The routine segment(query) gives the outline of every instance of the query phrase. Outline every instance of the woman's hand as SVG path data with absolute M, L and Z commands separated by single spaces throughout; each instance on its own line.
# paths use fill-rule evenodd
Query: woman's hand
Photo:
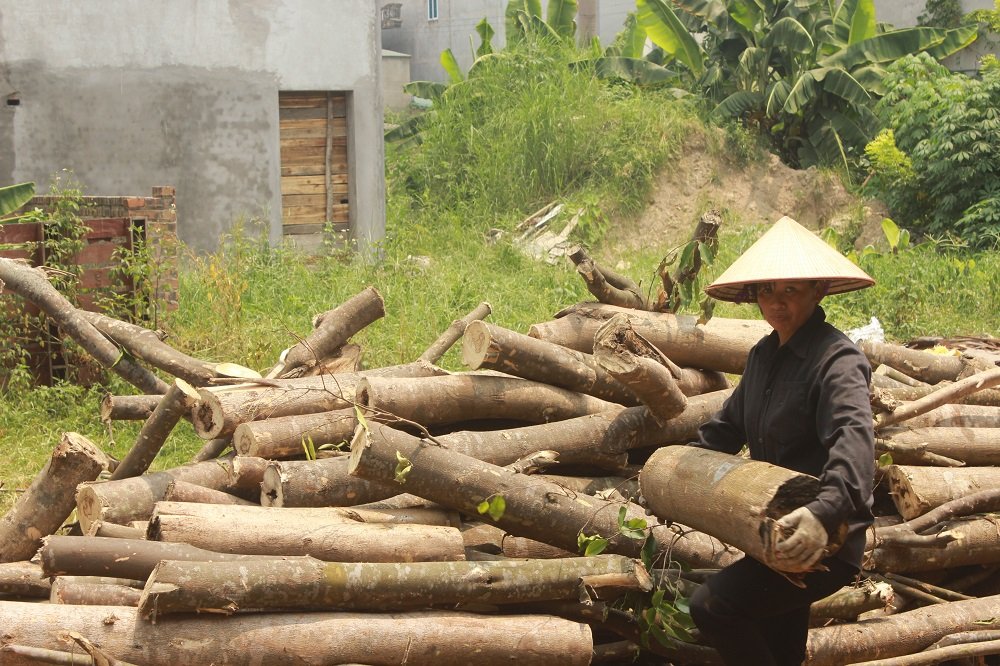
M 808 508 L 800 507 L 778 520 L 776 525 L 784 531 L 791 531 L 790 536 L 778 542 L 775 547 L 775 555 L 781 562 L 781 569 L 790 572 L 803 572 L 808 570 L 823 557 L 828 539 L 826 529 Z

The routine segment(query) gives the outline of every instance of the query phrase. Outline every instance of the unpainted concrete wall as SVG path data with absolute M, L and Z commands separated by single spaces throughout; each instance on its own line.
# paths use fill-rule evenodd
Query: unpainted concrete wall
M 0 184 L 33 180 L 42 185 L 58 169 L 72 169 L 88 194 L 146 193 L 152 185 L 174 185 L 177 192 L 178 231 L 181 239 L 199 249 L 211 249 L 238 216 L 261 216 L 274 242 L 281 238 L 278 92 L 288 90 L 349 90 L 352 229 L 363 247 L 384 235 L 385 219 L 380 72 L 380 25 L 373 0 L 175 0 L 154 3 L 138 0 L 69 3 L 58 0 L 0 3 L 0 101 L 13 94 L 20 105 L 0 107 Z

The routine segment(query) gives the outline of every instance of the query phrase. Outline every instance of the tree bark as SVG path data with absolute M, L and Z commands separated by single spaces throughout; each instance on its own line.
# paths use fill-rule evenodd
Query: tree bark
M 879 415 L 876 420 L 876 429 L 881 429 L 929 412 L 934 409 L 946 404 L 954 402 L 956 398 L 985 389 L 1000 385 L 1000 368 L 993 369 L 978 373 L 943 387 L 913 402 L 907 403 L 890 413 Z
M 966 369 L 969 364 L 959 357 L 937 354 L 908 348 L 898 345 L 862 340 L 858 345 L 867 356 L 873 367 L 883 364 L 897 369 L 905 375 L 932 385 L 945 381 L 955 381 Z
M 349 442 L 357 422 L 354 409 L 349 408 L 304 415 L 295 415 L 242 423 L 236 429 L 233 435 L 233 445 L 238 455 L 256 456 L 273 460 L 301 457 L 304 453 L 304 441 L 307 437 L 317 447 L 330 443 Z
M 558 421 L 617 408 L 615 404 L 587 395 L 524 379 L 491 375 L 457 374 L 439 377 L 413 378 L 368 377 L 358 384 L 357 402 L 380 414 L 387 414 L 427 426 L 448 424 L 483 419 L 507 419 L 535 423 Z
M 515 662 L 521 666 L 588 665 L 594 645 L 588 625 L 544 615 L 486 616 L 445 611 L 394 614 L 356 613 L 279 613 L 240 615 L 235 617 L 195 616 L 164 617 L 155 624 L 140 621 L 136 608 L 103 606 L 73 607 L 0 601 L 0 623 L 11 643 L 62 650 L 69 644 L 60 635 L 67 630 L 87 635 L 109 654 L 145 666 L 175 666 L 179 664 L 214 664 L 221 666 L 260 664 L 276 665 L 328 664 L 333 654 L 338 663 L 403 664 L 410 666 L 455 666 L 469 663 L 472 654 L 477 666 L 491 666 Z M 31 662 L 4 657 L 4 666 L 22 666 Z
M 641 492 L 653 514 L 666 521 L 680 521 L 738 548 L 768 566 L 781 571 L 783 564 L 773 549 L 784 536 L 777 533 L 774 521 L 814 499 L 820 488 L 818 479 L 767 463 L 742 458 L 695 447 L 669 446 L 658 449 L 645 463 L 639 477 Z M 828 549 L 833 552 L 846 534 L 832 535 Z
M 39 553 L 43 573 L 47 576 L 71 575 L 84 576 L 106 576 L 145 581 L 160 560 L 201 561 L 248 561 L 263 558 L 255 555 L 223 553 L 194 547 L 188 544 L 118 538 L 52 535 L 45 539 Z
M 145 530 L 129 526 L 112 523 L 108 523 L 98 520 L 90 523 L 84 532 L 84 536 L 96 536 L 117 538 L 140 539 L 145 539 Z
M 577 600 L 582 595 L 601 592 L 601 587 L 611 582 L 615 588 L 649 591 L 653 584 L 639 561 L 615 555 L 579 558 L 485 562 L 329 563 L 308 557 L 253 563 L 218 563 L 161 562 L 148 579 L 139 604 L 140 616 L 153 620 L 166 614 L 192 612 L 234 613 L 239 611 L 308 610 L 356 610 L 377 611 L 404 610 L 465 603 L 504 604 L 563 599 Z
M 835 666 L 868 660 L 916 653 L 947 635 L 971 629 L 1000 628 L 1000 618 L 995 611 L 1000 605 L 1000 595 L 977 599 L 923 607 L 914 610 L 867 621 L 816 628 L 809 632 L 806 663 L 812 666 Z
M 51 586 L 49 579 L 45 577 L 39 565 L 28 561 L 0 563 L 0 597 L 48 598 Z
M 452 527 L 381 523 L 333 523 L 326 520 L 280 515 L 267 519 L 255 517 L 251 519 L 236 514 L 224 520 L 203 516 L 156 514 L 150 521 L 148 537 L 156 541 L 181 542 L 201 548 L 210 548 L 224 552 L 272 556 L 307 555 L 326 561 L 367 562 L 404 562 L 465 560 L 465 552 L 460 530 Z
M 647 407 L 659 424 L 664 425 L 685 410 L 687 403 L 686 396 L 679 385 L 680 369 L 671 363 L 653 346 L 635 333 L 627 316 L 618 313 L 599 328 L 594 341 L 594 357 L 598 365 L 610 375 L 623 384 Z M 673 368 L 666 366 L 664 361 L 668 362 Z M 721 388 L 727 387 L 725 382 Z
M 495 524 L 509 533 L 534 539 L 574 552 L 578 552 L 578 534 L 598 535 L 609 540 L 607 551 L 637 557 L 643 541 L 628 538 L 620 533 L 617 518 L 619 506 L 627 506 L 626 520 L 634 518 L 649 519 L 637 505 L 602 500 L 570 491 L 557 484 L 521 474 L 453 452 L 380 424 L 373 424 L 367 429 L 359 428 L 353 441 L 350 473 L 365 478 L 393 483 L 399 461 L 397 454 L 407 460 L 410 467 L 399 487 L 409 492 L 470 515 L 477 515 L 480 503 L 499 496 L 504 498 L 507 509 Z M 679 537 L 671 528 L 659 527 L 653 533 L 662 548 L 673 547 L 673 557 L 688 562 L 712 562 L 711 567 L 734 559 L 722 544 L 692 532 Z
M 482 301 L 477 307 L 464 317 L 453 322 L 421 355 L 418 359 L 431 363 L 437 363 L 440 359 L 463 335 L 469 325 L 475 321 L 485 319 L 492 311 L 491 304 Z
M 233 521 L 233 524 L 261 522 L 265 523 L 300 520 L 336 523 L 373 524 L 383 524 L 388 523 L 461 527 L 461 520 L 457 512 L 442 509 L 426 508 L 385 509 L 380 510 L 357 508 L 325 507 L 270 508 L 257 505 L 241 506 L 229 506 L 184 502 L 161 501 L 156 504 L 153 516 L 176 515 L 207 518 L 217 522 Z
M 914 464 L 911 460 L 920 459 L 922 453 L 929 453 L 960 461 L 969 466 L 1000 466 L 1000 428 L 963 428 L 942 426 L 910 429 L 885 430 L 880 433 L 875 445 L 888 445 L 894 462 L 901 464 Z
M 867 553 L 865 568 L 882 572 L 903 573 L 937 571 L 956 567 L 972 565 L 991 565 L 1000 564 L 1000 539 L 995 518 L 976 516 L 942 522 L 938 534 L 943 536 L 939 545 L 923 548 L 914 548 L 887 543 Z
M 109 393 L 103 396 L 100 405 L 100 418 L 103 423 L 109 423 L 116 420 L 140 420 L 145 421 L 152 413 L 161 400 L 162 395 L 113 395 Z
M 960 404 L 945 404 L 918 416 L 909 418 L 905 424 L 907 428 L 942 427 L 994 428 L 1000 428 L 1000 407 Z
M 649 305 L 634 281 L 598 265 L 581 246 L 575 246 L 566 254 L 574 264 L 578 273 L 583 279 L 590 293 L 602 303 L 641 310 L 649 310 Z
M 910 387 L 904 386 L 886 387 L 884 382 L 876 375 L 872 376 L 872 386 L 885 392 L 900 401 L 915 401 L 935 391 L 938 387 L 933 386 L 919 387 Z M 1000 407 L 1000 390 L 994 389 L 984 389 L 974 393 L 953 398 L 960 404 Z
M 11 562 L 30 559 L 40 546 L 42 538 L 55 532 L 73 511 L 75 490 L 78 484 L 96 479 L 102 470 L 107 469 L 111 463 L 111 459 L 86 438 L 76 433 L 64 433 L 45 466 L 36 476 L 26 491 L 18 497 L 11 508 L 0 520 L 0 562 Z
M 872 610 L 884 608 L 892 602 L 893 596 L 893 589 L 891 585 L 885 582 L 877 582 L 869 581 L 857 587 L 846 587 L 827 597 L 814 602 L 810 607 L 810 622 L 815 626 L 833 619 L 854 622 L 861 613 Z
M 284 366 L 280 378 L 293 378 L 302 376 L 309 370 L 319 364 L 347 342 L 349 338 L 367 326 L 385 315 L 384 301 L 380 293 L 373 287 L 368 287 L 335 308 L 318 316 L 312 333 L 289 349 L 283 361 Z
M 259 503 L 255 503 L 225 492 L 179 480 L 171 480 L 164 493 L 163 501 L 175 502 L 198 503 L 210 505 L 237 505 L 259 507 Z
M 255 458 L 242 457 L 228 461 L 215 460 L 190 464 L 162 471 L 114 481 L 104 481 L 80 484 L 76 491 L 77 512 L 83 531 L 87 532 L 91 523 L 97 520 L 124 525 L 134 520 L 147 520 L 156 502 L 162 500 L 170 481 L 178 480 L 238 494 L 245 499 L 252 500 L 259 497 L 259 485 L 262 479 L 266 461 Z
M 631 406 L 639 404 L 638 397 L 602 368 L 591 354 L 577 351 L 480 321 L 474 322 L 467 328 L 463 340 L 462 361 L 472 369 L 491 369 L 515 376 L 594 396 L 610 402 Z
M 218 458 L 232 443 L 232 437 L 223 437 L 206 441 L 199 451 L 192 457 L 191 462 L 201 462 Z M 186 416 L 190 419 L 190 413 Z
M 34 664 L 41 663 L 65 666 L 137 666 L 111 657 L 91 644 L 84 648 L 86 656 L 81 655 L 79 651 L 56 650 L 13 644 L 6 644 L 0 649 L 0 653 L 23 658 L 24 662 Z M 78 640 L 84 638 L 73 632 L 74 640 Z M 12 663 L 6 659 L 2 663 Z
M 144 424 L 135 443 L 111 474 L 111 480 L 117 480 L 141 475 L 147 470 L 166 441 L 173 429 L 183 416 L 189 413 L 198 398 L 197 392 L 181 378 L 175 380 Z
M 207 385 L 216 377 L 223 376 L 217 369 L 217 364 L 194 358 L 177 350 L 163 342 L 162 338 L 153 331 L 137 325 L 115 319 L 100 313 L 77 310 L 79 314 L 105 336 L 126 350 L 133 356 L 142 360 L 157 368 L 198 387 Z
M 430 364 L 418 362 L 404 365 L 381 368 L 360 372 L 292 379 L 261 380 L 267 382 L 200 390 L 201 400 L 192 408 L 192 422 L 198 435 L 205 440 L 232 435 L 239 424 L 274 417 L 305 414 L 348 408 L 354 402 L 357 384 L 365 377 L 382 376 L 423 377 L 443 374 L 444 371 Z
M 103 367 L 111 370 L 144 393 L 163 394 L 168 388 L 166 383 L 156 377 L 153 373 L 123 356 L 120 350 L 83 317 L 75 307 L 51 285 L 42 270 L 7 258 L 0 258 L 0 281 L 5 282 L 7 289 L 38 306 L 67 335 L 72 338 Z
M 555 321 L 533 325 L 529 330 L 529 335 L 587 353 L 592 352 L 594 336 L 601 325 L 617 313 L 624 312 L 629 315 L 635 330 L 679 366 L 739 374 L 743 372 L 750 348 L 772 329 L 764 322 L 757 320 L 743 320 L 714 317 L 705 324 L 698 324 L 695 316 L 651 313 L 591 303 L 580 303 L 557 314 Z
M 934 508 L 954 499 L 1000 486 L 1000 468 L 988 467 L 946 468 L 921 466 L 889 465 L 884 472 L 889 483 L 890 495 L 900 515 L 906 520 L 912 519 Z
M 261 505 L 269 507 L 351 506 L 386 499 L 399 493 L 399 489 L 393 484 L 359 478 L 349 475 L 349 459 L 344 457 L 309 461 L 273 461 L 266 467 L 261 484 Z
M 1000 639 L 988 640 L 984 639 L 980 641 L 971 640 L 967 642 L 940 647 L 933 646 L 920 653 L 870 661 L 862 662 L 854 666 L 928 666 L 944 663 L 986 663 L 979 661 L 969 661 L 970 658 L 987 656 L 1000 654 Z
M 103 583 L 88 583 L 56 577 L 52 583 L 49 601 L 54 604 L 85 605 L 130 606 L 138 606 L 143 591 L 127 585 Z

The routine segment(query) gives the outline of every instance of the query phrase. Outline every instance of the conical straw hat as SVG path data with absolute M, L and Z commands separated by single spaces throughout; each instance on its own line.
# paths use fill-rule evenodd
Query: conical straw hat
M 745 302 L 752 299 L 749 286 L 756 283 L 780 280 L 823 280 L 829 283 L 828 294 L 842 293 L 868 287 L 874 284 L 874 280 L 861 269 L 810 231 L 786 215 L 778 221 L 711 284 L 704 291 L 715 299 L 736 302 Z

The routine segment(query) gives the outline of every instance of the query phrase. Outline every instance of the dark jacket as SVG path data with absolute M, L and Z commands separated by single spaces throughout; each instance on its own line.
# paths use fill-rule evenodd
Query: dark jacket
M 874 471 L 874 434 L 869 389 L 871 367 L 865 355 L 844 334 L 825 321 L 825 313 L 820 306 L 784 346 L 780 347 L 777 332 L 766 336 L 751 349 L 742 379 L 720 411 L 701 427 L 699 446 L 735 455 L 747 443 L 752 458 L 818 477 L 822 486 L 816 499 L 807 505 L 831 534 L 845 521 L 848 525 L 848 537 L 836 556 L 859 568 L 864 549 L 866 528 L 872 523 L 872 487 Z

